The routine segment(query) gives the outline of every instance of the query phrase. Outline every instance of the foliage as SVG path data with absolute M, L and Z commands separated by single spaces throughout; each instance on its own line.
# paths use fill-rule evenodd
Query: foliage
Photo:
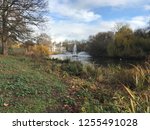
M 32 31 L 31 26 L 36 26 L 40 23 L 44 22 L 44 20 L 43 15 L 46 10 L 46 6 L 47 2 L 45 0 L 41 1 L 37 0 L 27 0 L 19 1 L 1 0 L 0 3 L 0 19 L 1 23 L 0 30 L 2 46 L 2 51 L 3 55 L 7 55 L 8 53 L 8 42 L 11 41 L 17 41 L 21 40 L 22 41 L 29 38 Z
M 149 73 L 149 67 L 148 69 L 149 64 L 146 63 L 146 67 L 140 66 L 141 70 L 138 72 L 136 67 L 140 68 L 137 66 L 130 66 L 130 69 L 119 66 L 112 65 L 108 67 L 105 68 L 96 66 L 91 64 L 92 65 L 83 65 L 82 69 L 81 74 L 76 76 L 71 73 L 66 72 L 69 74 L 63 73 L 64 70 L 60 69 L 58 73 L 59 73 L 60 78 L 66 82 L 70 88 L 66 91 L 67 96 L 61 96 L 60 99 L 62 101 L 65 112 L 149 112 L 149 108 L 150 106 L 149 101 L 148 103 L 150 97 L 148 93 L 150 88 L 150 84 L 149 79 L 147 76 Z M 129 90 L 130 88 L 136 96 L 137 101 L 136 102 L 138 105 L 134 106 L 135 105 L 134 101 L 130 100 L 128 93 L 124 87 L 124 86 L 128 86 Z M 139 81 L 137 83 L 135 76 L 139 73 L 143 73 L 144 71 L 144 74 L 139 74 L 138 77 Z M 61 64 L 66 65 L 62 62 L 58 62 L 57 60 L 57 64 Z M 142 83 L 141 87 L 138 86 L 141 84 Z M 143 104 L 143 106 L 142 106 L 139 104 Z M 145 80 L 145 76 L 147 77 Z M 63 76 L 60 75 L 62 74 Z
M 119 84 L 123 84 L 131 86 L 134 88 L 135 88 L 135 86 L 133 78 L 133 74 L 131 69 L 127 69 L 123 68 L 120 66 L 109 66 L 110 68 L 109 67 L 110 71 L 110 74 L 109 79 L 112 84 L 118 85 Z
M 118 84 L 123 84 L 130 87 L 130 89 L 135 90 L 135 89 L 138 90 L 144 90 L 149 88 L 150 82 L 150 76 L 149 78 L 150 70 L 149 72 L 150 64 L 146 62 L 144 67 L 139 65 L 140 66 L 130 65 L 134 67 L 131 69 L 127 68 L 123 68 L 120 66 L 116 66 L 114 67 L 110 66 L 110 82 L 112 82 L 112 83 L 117 85 Z
M 145 63 L 145 67 L 144 68 L 140 66 L 134 66 L 134 71 L 133 69 L 134 73 L 134 76 L 133 76 L 136 88 L 139 90 L 148 89 L 148 88 L 150 84 L 150 64 L 149 63 Z
M 120 29 L 116 32 L 115 36 L 115 40 L 114 44 L 109 44 L 108 49 L 107 47 L 109 56 L 116 57 L 123 57 L 127 58 L 134 57 L 134 58 L 138 57 L 142 57 L 144 56 L 144 52 L 142 48 L 135 45 L 135 39 L 136 39 L 133 32 L 129 27 L 130 26 L 124 25 L 123 26 L 119 28 Z
M 107 56 L 107 48 L 108 44 L 112 43 L 113 41 L 113 32 L 108 32 L 104 33 L 99 33 L 94 36 L 90 36 L 88 42 L 87 41 L 88 47 L 88 51 L 91 56 L 96 57 Z
M 31 52 L 33 52 L 32 55 L 36 57 L 48 57 L 50 53 L 49 51 L 49 47 L 46 46 L 41 44 L 42 45 L 36 45 L 31 48 Z
M 80 76 L 82 72 L 82 64 L 79 62 L 68 62 L 70 63 L 65 64 L 67 63 L 63 63 L 61 67 L 62 70 L 65 71 L 71 75 Z
M 136 59 L 141 58 L 148 57 L 149 54 L 150 56 L 150 38 L 149 31 L 143 28 L 144 29 L 138 29 L 134 31 L 128 26 L 130 25 L 122 24 L 117 24 L 116 29 L 116 31 L 114 35 L 110 32 L 103 33 L 99 33 L 94 36 L 90 36 L 88 42 L 87 40 L 88 47 L 88 51 L 89 53 L 92 57 L 97 59 L 103 56 L 105 57 L 122 58 Z
M 47 33 L 43 33 L 41 34 L 38 36 L 37 36 L 36 40 L 37 38 L 37 43 L 38 45 L 42 45 L 47 46 L 47 49 L 48 47 L 50 51 L 54 51 L 52 49 L 52 44 L 51 37 L 46 34 Z
M 137 112 L 141 112 L 141 111 L 149 113 L 150 111 L 150 102 L 149 104 L 150 100 L 150 97 L 146 94 L 148 93 L 143 93 L 139 95 L 136 95 L 135 92 L 129 89 L 128 86 L 124 86 L 124 87 L 126 91 L 129 96 L 130 97 L 126 97 L 130 100 L 130 104 L 128 108 L 129 112 L 135 112 L 133 113 Z

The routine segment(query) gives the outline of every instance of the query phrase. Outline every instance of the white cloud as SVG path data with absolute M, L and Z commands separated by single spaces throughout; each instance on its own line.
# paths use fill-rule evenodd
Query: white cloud
M 50 35 L 53 40 L 54 41 L 58 41 L 56 42 L 67 40 L 65 39 L 72 40 L 79 40 L 86 39 L 90 36 L 88 35 L 93 35 L 99 32 L 103 32 L 111 30 L 113 26 L 116 23 L 113 21 L 101 21 L 97 22 L 94 24 L 79 22 L 74 22 L 62 20 L 60 21 L 58 21 L 52 20 L 50 17 L 51 21 L 47 22 L 47 28 L 44 28 L 46 29 L 42 31 L 45 32 L 49 35 Z
M 133 29 L 145 27 L 147 25 L 149 18 L 148 16 L 137 16 L 135 17 L 134 17 L 131 19 L 127 21 Z
M 58 13 L 58 14 L 63 16 L 66 17 L 70 18 L 74 20 L 77 20 L 85 22 L 89 22 L 94 21 L 102 17 L 100 16 L 102 15 L 96 14 L 93 12 L 87 9 L 79 9 L 74 6 L 71 5 L 67 2 L 69 1 L 63 1 L 63 3 L 60 3 L 59 0 L 52 1 L 50 0 L 49 3 L 49 8 L 51 13 Z
M 144 8 L 146 10 L 150 10 L 150 5 L 145 5 Z
M 99 7 L 108 6 L 116 7 L 125 6 L 135 6 L 135 4 L 143 3 L 145 1 L 143 0 L 77 0 L 79 5 L 84 7 L 85 6 L 95 6 Z
M 112 31 L 115 24 L 119 22 L 128 23 L 132 29 L 141 28 L 141 27 L 145 27 L 148 21 L 148 16 L 137 16 L 127 20 L 123 19 L 118 19 L 110 21 L 106 21 L 102 20 L 99 21 L 94 24 L 86 23 L 77 22 L 63 21 L 64 20 L 60 21 L 59 22 L 51 19 L 51 21 L 47 23 L 47 28 L 43 31 L 45 32 L 51 36 L 53 40 L 58 42 L 61 41 L 68 39 L 69 40 L 79 40 L 86 39 L 90 36 L 88 35 L 93 35 L 99 32 Z
M 98 7 L 103 7 L 108 6 L 117 7 L 136 6 L 136 4 L 138 4 L 143 7 L 144 4 L 144 9 L 149 10 L 149 6 L 144 3 L 146 1 L 144 0 L 49 0 L 49 6 L 50 12 L 49 21 L 45 29 L 46 30 L 42 30 L 51 36 L 53 40 L 58 41 L 56 42 L 62 41 L 67 39 L 70 40 L 75 40 L 87 39 L 89 35 L 93 35 L 99 32 L 111 31 L 116 23 L 120 22 L 127 23 L 134 29 L 146 26 L 147 20 L 149 20 L 148 16 L 136 16 L 129 19 L 122 18 L 122 19 L 105 20 L 100 16 L 102 15 L 96 13 L 92 10 L 93 6 Z M 138 3 L 142 3 L 141 5 Z M 61 18 L 56 18 L 59 17 Z

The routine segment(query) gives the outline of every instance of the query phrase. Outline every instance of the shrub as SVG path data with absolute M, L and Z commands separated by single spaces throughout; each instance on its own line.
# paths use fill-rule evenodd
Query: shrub
M 16 56 L 23 55 L 25 55 L 26 50 L 24 49 L 26 48 L 21 47 L 19 48 L 9 48 L 9 54 Z
M 32 47 L 31 52 L 32 50 L 32 55 L 36 57 L 45 57 L 49 56 L 50 52 L 49 53 L 49 48 L 45 45 L 43 45 L 39 44 L 41 45 L 36 45 Z
M 96 70 L 95 65 L 90 64 L 85 64 L 87 65 L 84 65 L 83 70 L 83 74 L 84 78 L 85 76 L 91 78 L 95 77 L 96 75 Z
M 80 76 L 82 72 L 83 65 L 79 62 L 71 62 L 67 64 L 65 63 L 63 63 L 61 67 L 62 70 L 65 71 L 71 75 L 78 76 Z
M 100 67 L 95 66 L 97 65 L 91 64 L 85 64 L 83 67 L 82 77 L 87 78 L 94 79 L 98 81 L 102 81 L 103 79 L 103 71 L 102 73 L 103 69 Z
M 119 84 L 123 84 L 131 86 L 133 90 L 135 87 L 136 87 L 134 82 L 132 72 L 128 70 L 122 69 L 123 70 L 116 71 L 112 76 L 111 82 L 117 85 Z

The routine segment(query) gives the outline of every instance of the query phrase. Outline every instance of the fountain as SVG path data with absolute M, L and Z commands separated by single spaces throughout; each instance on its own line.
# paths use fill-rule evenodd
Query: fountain
M 72 61 L 79 61 L 83 63 L 89 63 L 90 62 L 90 58 L 91 58 L 89 54 L 87 52 L 83 52 L 83 51 L 78 53 L 77 50 L 77 44 L 74 44 L 73 47 L 72 52 L 66 52 L 58 54 L 50 55 L 50 58 L 53 59 L 58 59 L 63 60 L 70 59 Z
M 75 43 L 73 47 L 73 52 L 72 57 L 78 57 L 77 50 L 77 45 Z

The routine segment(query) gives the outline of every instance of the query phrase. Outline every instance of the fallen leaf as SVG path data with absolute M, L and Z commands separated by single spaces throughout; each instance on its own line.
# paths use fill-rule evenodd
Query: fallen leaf
M 4 103 L 5 108 L 6 107 L 10 105 L 8 103 Z

